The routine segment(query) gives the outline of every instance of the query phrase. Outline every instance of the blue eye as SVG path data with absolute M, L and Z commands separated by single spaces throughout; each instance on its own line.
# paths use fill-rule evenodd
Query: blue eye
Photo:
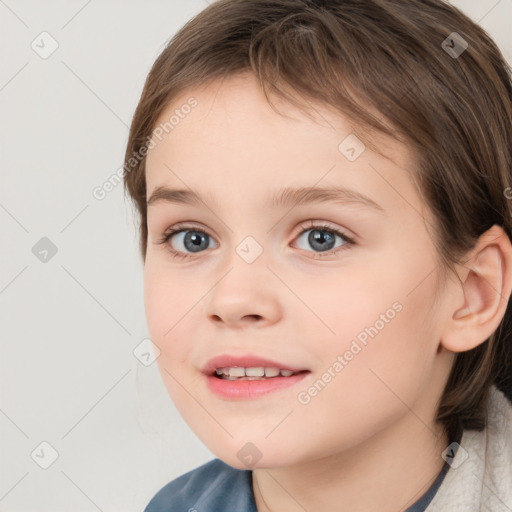
M 326 225 L 317 225 L 313 224 L 309 229 L 303 229 L 298 239 L 304 238 L 309 246 L 319 250 L 315 257 L 322 257 L 326 255 L 330 256 L 336 253 L 340 250 L 347 248 L 355 242 L 339 230 Z M 335 246 L 337 236 L 344 242 L 342 245 Z M 305 235 L 309 232 L 308 236 Z
M 164 244 L 168 242 L 172 238 L 176 238 L 184 245 L 185 249 L 194 253 L 200 252 L 204 249 L 208 248 L 209 245 L 208 240 L 212 238 L 206 232 L 199 229 L 191 227 L 188 230 L 186 226 L 185 227 L 172 229 L 163 236 L 159 243 Z M 174 257 L 178 257 L 185 258 L 190 256 L 190 255 L 174 249 L 169 245 L 169 250 Z
M 349 248 L 355 244 L 354 240 L 339 230 L 328 225 L 315 223 L 314 221 L 308 221 L 307 225 L 301 225 L 301 230 L 298 235 L 299 240 L 308 232 L 312 232 L 306 238 L 308 245 L 321 252 L 312 251 L 315 258 L 334 255 L 341 251 Z M 208 233 L 196 227 L 179 225 L 167 231 L 158 242 L 160 244 L 167 244 L 168 249 L 174 258 L 189 258 L 195 253 L 202 252 L 210 246 L 209 241 L 214 239 Z M 184 246 L 184 251 L 174 249 L 168 242 L 172 239 L 176 239 Z M 344 243 L 333 248 L 337 236 Z

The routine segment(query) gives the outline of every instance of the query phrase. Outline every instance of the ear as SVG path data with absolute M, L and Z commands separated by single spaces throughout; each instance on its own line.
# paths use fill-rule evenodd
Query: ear
M 462 352 L 470 350 L 487 340 L 492 333 L 497 329 L 505 313 L 512 288 L 512 245 L 507 235 L 501 226 L 495 225 L 481 235 L 459 274 L 462 284 L 458 283 L 458 291 L 450 303 L 453 307 L 446 325 L 441 336 L 441 346 L 453 352 Z

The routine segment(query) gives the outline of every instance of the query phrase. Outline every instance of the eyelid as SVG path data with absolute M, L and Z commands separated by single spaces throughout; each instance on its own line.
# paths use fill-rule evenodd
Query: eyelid
M 302 222 L 293 233 L 293 236 L 296 237 L 304 231 L 312 229 L 323 229 L 331 231 L 336 232 L 343 237 L 355 244 L 356 236 L 344 228 L 339 227 L 327 221 L 323 221 L 311 219 L 307 220 Z
M 194 225 L 195 224 L 185 221 L 175 224 L 166 230 L 165 231 L 162 238 L 164 238 L 168 235 L 176 234 L 177 232 L 190 231 L 194 231 L 201 232 L 207 234 L 210 238 L 215 239 L 215 238 L 209 231 L 209 230 L 203 227 Z
M 316 228 L 323 228 L 327 230 L 339 231 L 345 237 L 354 241 L 358 237 L 350 232 L 349 234 L 345 228 L 339 228 L 327 221 L 313 220 L 315 219 L 309 219 L 301 222 L 293 231 L 293 237 L 295 237 L 302 233 L 304 230 Z M 164 236 L 169 233 L 174 233 L 181 230 L 195 230 L 208 234 L 211 238 L 215 238 L 209 231 L 208 229 L 200 226 L 196 226 L 193 222 L 185 221 L 175 224 L 164 232 Z

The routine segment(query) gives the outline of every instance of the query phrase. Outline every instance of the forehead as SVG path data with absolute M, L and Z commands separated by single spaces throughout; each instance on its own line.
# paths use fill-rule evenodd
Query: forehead
M 273 97 L 273 101 L 284 115 L 275 112 L 269 104 L 256 78 L 248 73 L 232 76 L 184 91 L 167 106 L 154 127 L 153 136 L 156 145 L 148 153 L 146 164 L 146 177 L 148 196 L 158 187 L 165 185 L 183 189 L 188 187 L 217 195 L 240 193 L 241 186 L 253 194 L 259 191 L 262 196 L 273 190 L 294 186 L 348 186 L 368 191 L 368 195 L 376 197 L 391 193 L 398 199 L 392 188 L 403 189 L 412 164 L 407 147 L 395 140 L 376 133 L 371 137 L 382 154 L 375 153 L 366 147 L 360 157 L 351 162 L 340 150 L 340 143 L 354 136 L 354 126 L 338 112 L 324 105 L 310 103 L 315 121 L 300 110 Z M 386 177 L 389 181 L 386 190 L 382 191 Z

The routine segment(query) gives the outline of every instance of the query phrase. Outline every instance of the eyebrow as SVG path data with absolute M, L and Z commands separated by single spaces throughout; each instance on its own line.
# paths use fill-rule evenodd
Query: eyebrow
M 357 191 L 343 187 L 312 187 L 314 188 L 302 187 L 296 188 L 286 187 L 272 196 L 270 204 L 273 208 L 280 208 L 293 207 L 313 203 L 323 203 L 328 202 L 342 204 L 359 204 L 383 213 L 385 209 L 369 197 Z M 172 189 L 165 186 L 160 186 L 155 188 L 147 202 L 147 206 L 162 202 L 175 204 L 198 205 L 204 202 L 200 194 L 192 190 L 178 189 Z M 214 205 L 216 204 L 215 200 L 209 195 L 206 199 L 210 199 L 210 203 Z

